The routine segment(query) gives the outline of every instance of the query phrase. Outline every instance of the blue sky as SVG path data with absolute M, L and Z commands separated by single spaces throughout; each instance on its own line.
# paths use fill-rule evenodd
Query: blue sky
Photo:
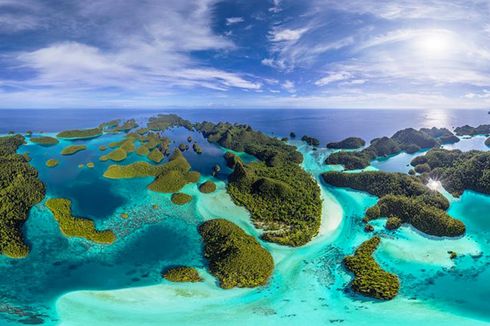
M 312 0 L 226 1 L 204 0 L 103 0 L 81 1 L 53 0 L 0 0 L 0 108 L 37 107 L 61 108 L 102 107 L 156 108 L 160 107 L 369 108 L 490 108 L 490 0 Z

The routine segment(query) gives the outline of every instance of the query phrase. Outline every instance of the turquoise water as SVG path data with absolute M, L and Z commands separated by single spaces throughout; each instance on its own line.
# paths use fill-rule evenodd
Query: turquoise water
M 230 171 L 222 160 L 223 149 L 208 143 L 199 134 L 177 129 L 166 133 L 178 146 L 190 133 L 203 149 L 203 155 L 197 156 L 192 150 L 184 153 L 194 168 L 202 173 L 201 181 L 212 179 L 218 184 L 217 192 L 210 194 L 201 194 L 194 183 L 186 186 L 183 191 L 195 197 L 189 205 L 177 207 L 171 203 L 169 195 L 153 193 L 145 189 L 151 178 L 127 180 L 108 180 L 101 176 L 111 162 L 99 162 L 98 146 L 122 139 L 120 135 L 108 135 L 88 141 L 62 141 L 56 146 L 46 148 L 31 143 L 22 147 L 21 152 L 28 152 L 47 187 L 47 197 L 62 196 L 72 200 L 74 215 L 93 218 L 99 228 L 112 228 L 119 238 L 113 245 L 99 245 L 83 240 L 62 236 L 52 216 L 42 203 L 33 208 L 24 229 L 32 249 L 28 258 L 19 261 L 0 256 L 0 274 L 7 276 L 0 279 L 0 324 L 11 325 L 42 322 L 47 325 L 231 325 L 301 325 L 305 324 L 386 325 L 397 323 L 404 325 L 482 325 L 490 323 L 490 260 L 488 254 L 490 247 L 490 196 L 467 191 L 459 198 L 451 198 L 449 214 L 464 221 L 467 226 L 467 235 L 457 239 L 430 238 L 405 225 L 395 232 L 385 231 L 383 219 L 374 223 L 375 230 L 382 238 L 382 243 L 376 253 L 376 258 L 385 269 L 401 277 L 401 293 L 394 300 L 387 302 L 366 299 L 347 290 L 351 277 L 341 265 L 342 258 L 371 236 L 363 231 L 362 213 L 378 199 L 365 193 L 324 185 L 319 178 L 320 173 L 339 168 L 322 164 L 331 151 L 324 149 L 315 150 L 297 141 L 292 142 L 306 156 L 302 167 L 317 179 L 322 188 L 323 214 L 321 232 L 311 243 L 299 248 L 289 248 L 261 242 L 273 255 L 276 267 L 270 283 L 263 288 L 223 290 L 218 287 L 214 278 L 207 273 L 201 255 L 201 241 L 196 228 L 204 220 L 219 217 L 230 219 L 256 237 L 261 233 L 252 226 L 247 210 L 233 204 L 225 189 L 226 176 Z M 206 280 L 198 284 L 174 284 L 161 279 L 160 273 L 163 268 L 177 264 L 195 265 Z M 382 161 L 373 162 L 371 169 L 406 172 L 412 155 L 401 154 Z M 484 149 L 483 137 L 473 137 L 450 147 L 465 149 Z M 86 144 L 89 149 L 68 157 L 59 155 L 62 148 L 73 143 Z M 60 165 L 52 170 L 43 165 L 48 158 L 60 159 Z M 211 175 L 211 169 L 218 162 L 223 170 L 215 179 Z M 142 158 L 133 153 L 123 163 L 127 164 Z M 80 163 L 86 164 L 91 161 L 95 163 L 95 168 L 77 168 Z M 448 250 L 458 252 L 458 258 L 450 260 Z M 128 213 L 129 219 L 120 218 L 120 213 Z M 246 161 L 254 158 L 244 155 Z

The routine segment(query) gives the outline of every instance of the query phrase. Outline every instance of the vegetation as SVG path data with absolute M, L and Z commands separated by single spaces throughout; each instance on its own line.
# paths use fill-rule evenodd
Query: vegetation
M 192 142 L 193 139 L 192 136 L 188 136 L 187 139 L 187 140 L 189 143 Z
M 297 135 L 293 132 L 290 132 L 289 136 L 290 134 L 290 138 L 295 138 L 296 136 Z
M 447 199 L 437 192 L 432 191 L 423 184 L 421 180 L 415 177 L 399 173 L 371 172 L 364 172 L 355 174 L 335 172 L 329 172 L 321 175 L 326 183 L 339 187 L 346 187 L 367 192 L 381 198 L 377 204 L 366 211 L 365 222 L 381 217 L 390 217 L 394 216 L 400 218 L 403 223 L 409 223 L 419 230 L 427 234 L 437 236 L 459 236 L 465 233 L 465 227 L 462 222 L 449 216 L 445 211 L 449 206 Z
M 262 237 L 264 240 L 290 246 L 298 246 L 303 245 L 310 241 L 318 232 L 321 220 L 321 207 L 320 190 L 318 185 L 313 178 L 298 165 L 291 163 L 285 163 L 281 166 L 269 167 L 263 162 L 257 162 L 245 165 L 238 160 L 233 172 L 229 177 L 227 189 L 234 202 L 245 207 L 250 211 L 252 220 L 256 227 L 264 229 Z
M 63 131 L 57 134 L 58 139 L 59 138 L 68 139 L 88 139 L 97 137 L 101 136 L 103 132 L 101 128 L 93 128 L 93 129 L 71 130 Z
M 211 193 L 215 191 L 216 189 L 216 184 L 213 182 L 208 180 L 208 181 L 205 182 L 199 185 L 199 191 L 202 193 Z
M 489 135 L 490 133 L 490 124 L 486 124 L 484 125 L 480 125 L 477 127 L 472 127 L 468 125 L 467 125 L 460 127 L 455 128 L 455 131 L 456 135 L 461 136 L 466 136 L 485 135 Z
M 463 152 L 458 150 L 432 149 L 423 156 L 419 156 L 413 159 L 411 165 L 417 167 L 424 166 L 424 170 L 425 176 L 440 181 L 444 188 L 454 196 L 458 197 L 467 189 L 486 194 L 490 194 L 490 152 L 486 151 L 475 151 Z
M 89 168 L 94 168 L 95 166 L 96 165 L 92 162 L 89 162 L 85 165 Z
M 200 144 L 194 143 L 193 145 L 193 149 L 195 153 L 200 154 L 202 154 L 202 148 L 198 145 Z
M 45 164 L 47 167 L 51 168 L 56 167 L 59 163 L 59 161 L 55 159 L 48 159 Z
M 103 145 L 100 145 L 99 148 L 100 151 L 104 151 L 107 150 L 107 146 Z
M 213 168 L 212 172 L 213 176 L 215 176 L 219 174 L 221 170 L 221 166 L 218 164 L 216 164 Z
M 226 162 L 228 167 L 233 169 L 239 161 L 240 163 L 241 161 L 241 159 L 236 155 L 230 152 L 226 152 L 224 155 L 224 158 Z
M 490 147 L 490 137 L 485 140 L 485 145 L 489 147 Z
M 110 154 L 105 155 L 107 158 L 113 161 L 119 162 L 125 160 L 127 157 L 127 153 L 124 149 L 120 148 L 118 148 L 108 153 Z
M 399 228 L 402 224 L 402 220 L 398 217 L 394 216 L 390 216 L 387 220 L 385 226 L 386 229 L 390 230 L 394 230 Z
M 272 257 L 269 252 L 259 245 L 256 239 L 246 233 L 239 227 L 233 223 L 223 219 L 215 219 L 207 221 L 200 225 L 199 230 L 204 242 L 204 257 L 207 259 L 210 272 L 219 280 L 221 287 L 227 289 L 235 287 L 254 287 L 265 285 L 273 272 L 274 264 Z
M 201 282 L 202 278 L 200 277 L 198 272 L 195 268 L 186 266 L 178 266 L 170 268 L 163 273 L 162 272 L 162 276 L 169 281 L 174 282 Z
M 150 151 L 147 145 L 141 145 L 137 148 L 136 153 L 141 156 L 145 156 L 149 155 Z
M 14 136 L 0 137 L 0 252 L 5 255 L 14 258 L 19 258 L 26 257 L 29 252 L 29 247 L 24 241 L 22 228 L 27 218 L 31 207 L 38 203 L 44 198 L 45 192 L 44 184 L 38 178 L 38 171 L 28 163 L 23 155 L 16 154 L 17 149 L 24 143 L 24 137 L 17 135 Z
M 391 138 L 385 137 L 373 139 L 368 147 L 361 151 L 355 152 L 337 152 L 330 155 L 326 160 L 326 164 L 338 164 L 343 165 L 345 169 L 350 170 L 359 169 L 363 169 L 370 165 L 370 162 L 378 157 L 384 157 L 404 151 L 408 153 L 414 153 L 424 148 L 434 148 L 438 147 L 442 144 L 460 141 L 457 137 L 448 130 L 444 128 L 439 129 L 435 128 L 430 129 L 424 128 L 417 130 L 410 128 L 397 131 Z
M 161 151 L 157 148 L 155 148 L 148 154 L 147 158 L 151 160 L 156 163 L 160 163 L 163 160 L 164 156 Z
M 150 118 L 147 125 L 150 130 L 157 131 L 164 131 L 170 128 L 177 127 L 183 127 L 189 130 L 194 129 L 191 122 L 180 117 L 174 114 L 159 114 L 158 116 Z
M 113 132 L 126 132 L 130 131 L 130 130 L 138 127 L 138 125 L 135 119 L 131 119 L 126 121 L 120 126 L 117 126 L 111 130 L 115 131 Z
M 104 172 L 104 177 L 113 179 L 130 178 L 147 177 L 151 176 L 155 177 L 154 181 L 148 185 L 148 189 L 158 192 L 173 193 L 180 191 L 187 183 L 194 183 L 199 180 L 200 174 L 195 171 L 190 171 L 191 166 L 180 151 L 177 148 L 174 153 L 167 163 L 160 165 L 155 165 L 145 162 L 138 162 L 123 166 L 124 165 L 112 165 Z
M 339 142 L 332 142 L 327 144 L 327 148 L 336 149 L 357 149 L 362 147 L 365 146 L 365 142 L 363 139 L 356 137 L 349 137 Z
M 276 166 L 280 165 L 284 162 L 301 163 L 303 159 L 302 155 L 297 151 L 295 147 L 287 144 L 278 139 L 266 135 L 260 132 L 253 130 L 249 125 L 225 123 L 221 122 L 217 124 L 209 122 L 195 124 L 196 129 L 202 133 L 205 138 L 212 143 L 216 143 L 223 147 L 236 151 L 243 152 L 253 155 L 263 161 L 269 166 Z
M 320 145 L 320 141 L 317 139 L 313 137 L 310 137 L 306 135 L 305 135 L 300 139 L 305 142 L 310 146 L 312 146 L 316 147 Z
M 347 269 L 354 274 L 354 280 L 350 283 L 353 290 L 363 295 L 374 298 L 384 300 L 389 300 L 394 298 L 398 293 L 400 286 L 400 282 L 397 276 L 387 272 L 382 269 L 372 256 L 381 241 L 379 237 L 376 236 L 362 243 L 356 250 L 353 256 L 348 256 L 344 258 L 343 262 Z
M 84 145 L 71 145 L 73 146 L 69 146 L 63 149 L 61 153 L 63 155 L 72 155 L 80 151 L 85 150 L 88 148 Z
M 41 136 L 39 137 L 31 137 L 30 140 L 31 142 L 44 146 L 50 146 L 58 144 L 60 142 L 55 138 L 47 136 Z
M 179 144 L 178 148 L 183 152 L 189 149 L 189 145 L 187 144 L 182 143 L 180 144 Z
M 184 193 L 174 193 L 173 195 L 172 193 L 171 200 L 172 202 L 177 205 L 183 205 L 188 203 L 192 200 L 192 196 L 189 195 Z
M 103 244 L 112 244 L 116 239 L 115 234 L 110 230 L 106 230 L 100 231 L 96 230 L 94 222 L 90 219 L 74 217 L 71 214 L 71 200 L 60 198 L 52 198 L 46 201 L 46 206 L 50 209 L 59 225 L 60 229 L 65 236 L 72 237 L 81 237 L 91 241 Z

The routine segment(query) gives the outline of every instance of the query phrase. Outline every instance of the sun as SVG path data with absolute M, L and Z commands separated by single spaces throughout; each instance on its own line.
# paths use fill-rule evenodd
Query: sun
M 447 57 L 452 51 L 454 44 L 452 36 L 448 31 L 429 31 L 422 33 L 416 37 L 414 41 L 416 50 L 420 55 L 430 59 L 437 59 Z

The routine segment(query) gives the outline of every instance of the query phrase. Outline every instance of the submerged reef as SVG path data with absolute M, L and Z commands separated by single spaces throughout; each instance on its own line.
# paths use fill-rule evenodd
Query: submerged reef
M 208 262 L 208 266 L 211 273 L 219 280 L 220 286 L 225 289 L 236 287 L 255 287 L 265 285 L 268 281 L 274 269 L 274 263 L 271 254 L 260 245 L 255 238 L 247 234 L 239 227 L 233 223 L 224 219 L 214 219 L 202 223 L 199 227 L 199 232 L 203 239 L 204 243 L 204 256 Z
M 31 207 L 40 202 L 45 197 L 45 186 L 38 178 L 38 173 L 36 169 L 30 165 L 23 155 L 16 154 L 17 149 L 24 143 L 24 137 L 18 135 L 13 136 L 0 137 L 0 243 L 0 250 L 2 254 L 14 258 L 22 258 L 27 256 L 29 252 L 29 247 L 24 241 L 23 230 L 23 226 L 28 217 Z
M 88 148 L 84 145 L 71 145 L 73 146 L 69 146 L 63 149 L 61 153 L 63 155 L 72 155 L 80 151 L 85 150 Z
M 440 181 L 444 188 L 454 196 L 458 197 L 466 190 L 471 190 L 486 194 L 490 194 L 490 152 L 486 151 L 475 151 L 463 152 L 459 150 L 432 149 L 423 156 L 415 157 L 410 164 L 415 167 L 416 171 L 424 174 L 425 177 Z M 419 172 L 420 168 L 423 167 L 423 171 Z
M 455 142 L 455 136 L 447 129 L 440 129 L 434 128 L 430 129 L 424 128 L 417 130 L 410 128 L 397 131 L 391 138 L 385 137 L 373 139 L 370 145 L 361 151 L 353 152 L 346 152 L 342 151 L 331 154 L 325 161 L 326 164 L 338 164 L 343 165 L 345 169 L 350 170 L 359 169 L 363 169 L 369 166 L 371 161 L 379 157 L 384 157 L 402 152 L 413 153 L 425 148 L 431 148 L 438 147 L 442 144 Z
M 41 136 L 39 137 L 31 137 L 30 140 L 31 142 L 44 146 L 50 146 L 55 145 L 59 143 L 58 139 L 52 137 L 46 136 Z
M 345 257 L 343 262 L 347 269 L 354 274 L 354 279 L 351 283 L 351 288 L 355 291 L 363 295 L 374 298 L 384 300 L 391 300 L 398 294 L 400 286 L 399 278 L 395 275 L 384 271 L 372 256 L 382 239 L 376 236 L 362 243 L 355 251 L 354 255 Z
M 88 139 L 95 138 L 100 136 L 104 133 L 103 132 L 101 128 L 94 128 L 90 129 L 72 130 L 63 131 L 57 134 L 58 139 L 59 138 L 66 139 Z
M 330 172 L 322 174 L 322 178 L 327 183 L 337 187 L 346 187 L 367 192 L 380 198 L 377 204 L 366 211 L 365 222 L 381 217 L 399 217 L 403 223 L 408 223 L 426 234 L 437 236 L 459 236 L 465 234 L 465 225 L 460 221 L 449 216 L 446 212 L 449 206 L 448 200 L 438 192 L 432 191 L 422 183 L 419 178 L 399 173 L 375 172 L 350 173 Z
M 46 201 L 46 206 L 50 209 L 59 225 L 59 227 L 63 234 L 68 237 L 80 237 L 97 243 L 106 244 L 112 244 L 116 239 L 115 234 L 110 230 L 104 230 L 102 231 L 96 230 L 94 222 L 91 220 L 86 218 L 74 217 L 71 214 L 71 200 L 60 198 L 51 198 Z
M 198 181 L 200 177 L 199 172 L 194 171 L 190 171 L 191 166 L 180 151 L 177 148 L 174 153 L 167 163 L 160 165 L 153 165 L 147 162 L 136 162 L 129 165 L 112 165 L 104 172 L 104 177 L 112 179 L 133 178 L 154 176 L 155 178 L 153 182 L 148 185 L 148 189 L 156 192 L 173 193 L 180 191 L 187 183 L 194 183 Z
M 362 147 L 365 146 L 365 141 L 362 139 L 358 137 L 348 137 L 338 142 L 334 142 L 328 143 L 326 147 L 332 149 L 357 149 Z
M 174 193 L 173 195 L 172 193 L 171 199 L 172 203 L 176 204 L 177 205 L 183 205 L 188 203 L 192 200 L 192 196 L 189 195 L 184 193 Z
M 163 273 L 162 272 L 162 277 L 172 282 L 201 282 L 202 278 L 200 277 L 198 272 L 195 268 L 186 266 L 175 266 L 177 267 L 172 267 L 168 269 Z

